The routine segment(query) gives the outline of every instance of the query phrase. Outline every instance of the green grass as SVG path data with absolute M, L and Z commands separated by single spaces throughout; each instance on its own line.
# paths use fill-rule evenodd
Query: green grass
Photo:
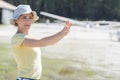
M 78 76 L 76 74 L 76 70 L 73 70 L 75 69 L 69 66 L 71 63 L 70 61 L 63 59 L 55 59 L 51 58 L 53 59 L 47 57 L 43 57 L 43 62 L 42 60 L 43 64 L 43 74 L 42 79 L 45 80 L 67 80 L 65 79 L 73 80 L 75 75 Z
M 111 78 L 108 74 L 108 77 L 105 72 L 95 71 L 97 70 L 92 69 L 90 64 L 85 61 L 74 61 L 68 58 L 62 59 L 55 58 L 51 58 L 44 56 L 42 56 L 43 71 L 42 74 L 42 80 L 100 80 L 102 80 L 98 78 L 95 76 L 103 76 L 106 78 L 102 79 L 103 80 L 118 80 L 116 79 L 115 78 L 111 76 Z M 16 76 L 17 69 L 16 68 L 16 64 L 13 57 L 10 52 L 10 44 L 4 43 L 0 43 L 0 80 L 15 80 Z M 106 65 L 102 64 L 98 64 L 100 65 L 96 65 L 103 68 L 105 67 L 106 69 Z M 75 66 L 80 65 L 80 67 L 78 67 Z
M 72 78 L 68 80 L 73 80 L 74 73 L 76 73 L 72 67 L 71 69 L 68 65 L 70 64 L 69 60 L 59 59 L 55 59 L 42 56 L 43 70 L 42 76 L 42 80 L 59 80 L 64 79 L 66 80 L 68 78 Z M 0 43 L 0 80 L 15 80 L 16 76 L 17 69 L 16 68 L 16 64 L 13 57 L 10 52 L 10 45 L 6 43 Z
M 42 80 L 67 80 L 69 77 L 69 80 L 74 80 L 78 74 L 76 70 L 73 70 L 75 69 L 69 66 L 70 64 L 74 64 L 68 60 L 62 59 L 49 58 L 47 57 L 42 56 L 43 71 L 42 76 Z M 16 76 L 17 69 L 16 68 L 16 64 L 13 58 L 13 57 L 10 52 L 10 45 L 5 43 L 1 43 L 0 48 L 0 80 L 15 80 Z
M 15 80 L 16 70 L 16 66 L 14 61 L 10 53 L 10 49 L 9 44 L 4 43 L 0 43 L 0 80 Z

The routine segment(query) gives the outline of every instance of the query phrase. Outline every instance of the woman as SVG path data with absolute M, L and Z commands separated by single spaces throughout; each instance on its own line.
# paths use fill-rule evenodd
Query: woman
M 41 76 L 42 69 L 41 60 L 41 52 L 39 47 L 43 47 L 45 46 L 54 44 L 60 40 L 66 35 L 68 34 L 71 26 L 71 23 L 70 22 L 66 22 L 65 27 L 59 32 L 51 36 L 46 37 L 41 39 L 38 39 L 34 38 L 28 34 L 30 27 L 32 23 L 39 19 L 39 18 L 36 13 L 35 11 L 32 11 L 29 5 L 19 5 L 15 10 L 13 15 L 13 19 L 11 19 L 11 24 L 12 24 L 18 27 L 18 29 L 16 33 L 12 38 L 11 42 L 12 46 L 13 54 L 15 58 L 17 64 L 18 72 L 17 80 L 40 80 Z

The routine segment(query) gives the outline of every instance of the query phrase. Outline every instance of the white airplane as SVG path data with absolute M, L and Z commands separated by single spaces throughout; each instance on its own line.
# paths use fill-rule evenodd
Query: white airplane
M 109 21 L 93 21 L 95 22 L 91 21 L 84 21 L 84 22 L 76 20 L 69 18 L 65 18 L 67 17 L 60 16 L 46 12 L 40 11 L 40 14 L 48 17 L 60 20 L 65 21 L 69 21 L 73 23 L 73 24 L 84 25 L 88 24 L 89 23 L 94 25 L 95 24 L 99 24 L 101 26 L 116 26 L 120 25 L 120 23 L 119 22 Z
M 60 20 L 65 21 L 69 21 L 74 24 L 80 25 L 81 26 L 85 26 L 86 24 L 82 22 L 68 18 L 60 16 L 53 14 L 41 11 L 40 14 L 45 16 L 49 17 Z
M 40 14 L 48 17 L 60 20 L 65 21 L 69 21 L 74 24 L 76 24 L 82 27 L 92 26 L 93 27 L 99 27 L 97 26 L 105 27 L 114 26 L 120 25 L 120 23 L 108 21 L 93 21 L 95 22 L 91 21 L 82 21 L 84 22 L 76 20 L 69 18 L 65 18 L 67 17 L 60 16 L 53 14 L 41 11 Z M 117 24 L 118 25 L 116 25 L 116 24 Z
M 49 13 L 41 11 L 40 14 L 48 17 L 60 20 L 65 21 L 69 21 L 73 23 L 71 24 L 76 24 L 80 26 L 81 27 L 86 27 L 87 28 L 92 26 L 92 27 L 104 30 L 107 30 L 108 33 L 110 33 L 111 40 L 112 38 L 116 38 L 118 42 L 119 40 L 120 42 L 120 30 L 114 31 L 115 32 L 111 31 L 112 26 L 113 27 L 116 26 L 120 26 L 120 23 L 119 22 L 107 21 L 93 21 L 95 22 L 91 21 L 85 21 L 83 22 L 79 21 L 64 17 Z M 108 30 L 109 30 L 109 31 L 108 32 Z

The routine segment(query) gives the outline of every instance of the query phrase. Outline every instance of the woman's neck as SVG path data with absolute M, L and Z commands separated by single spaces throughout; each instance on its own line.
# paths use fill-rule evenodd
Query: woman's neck
M 15 33 L 22 33 L 26 35 L 28 35 L 28 31 L 21 31 L 19 30 Z

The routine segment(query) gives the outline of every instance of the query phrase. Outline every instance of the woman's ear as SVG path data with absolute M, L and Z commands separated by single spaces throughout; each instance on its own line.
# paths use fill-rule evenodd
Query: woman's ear
M 15 22 L 15 26 L 18 26 L 18 19 L 13 21 Z
M 18 23 L 18 20 L 15 20 L 15 23 Z

